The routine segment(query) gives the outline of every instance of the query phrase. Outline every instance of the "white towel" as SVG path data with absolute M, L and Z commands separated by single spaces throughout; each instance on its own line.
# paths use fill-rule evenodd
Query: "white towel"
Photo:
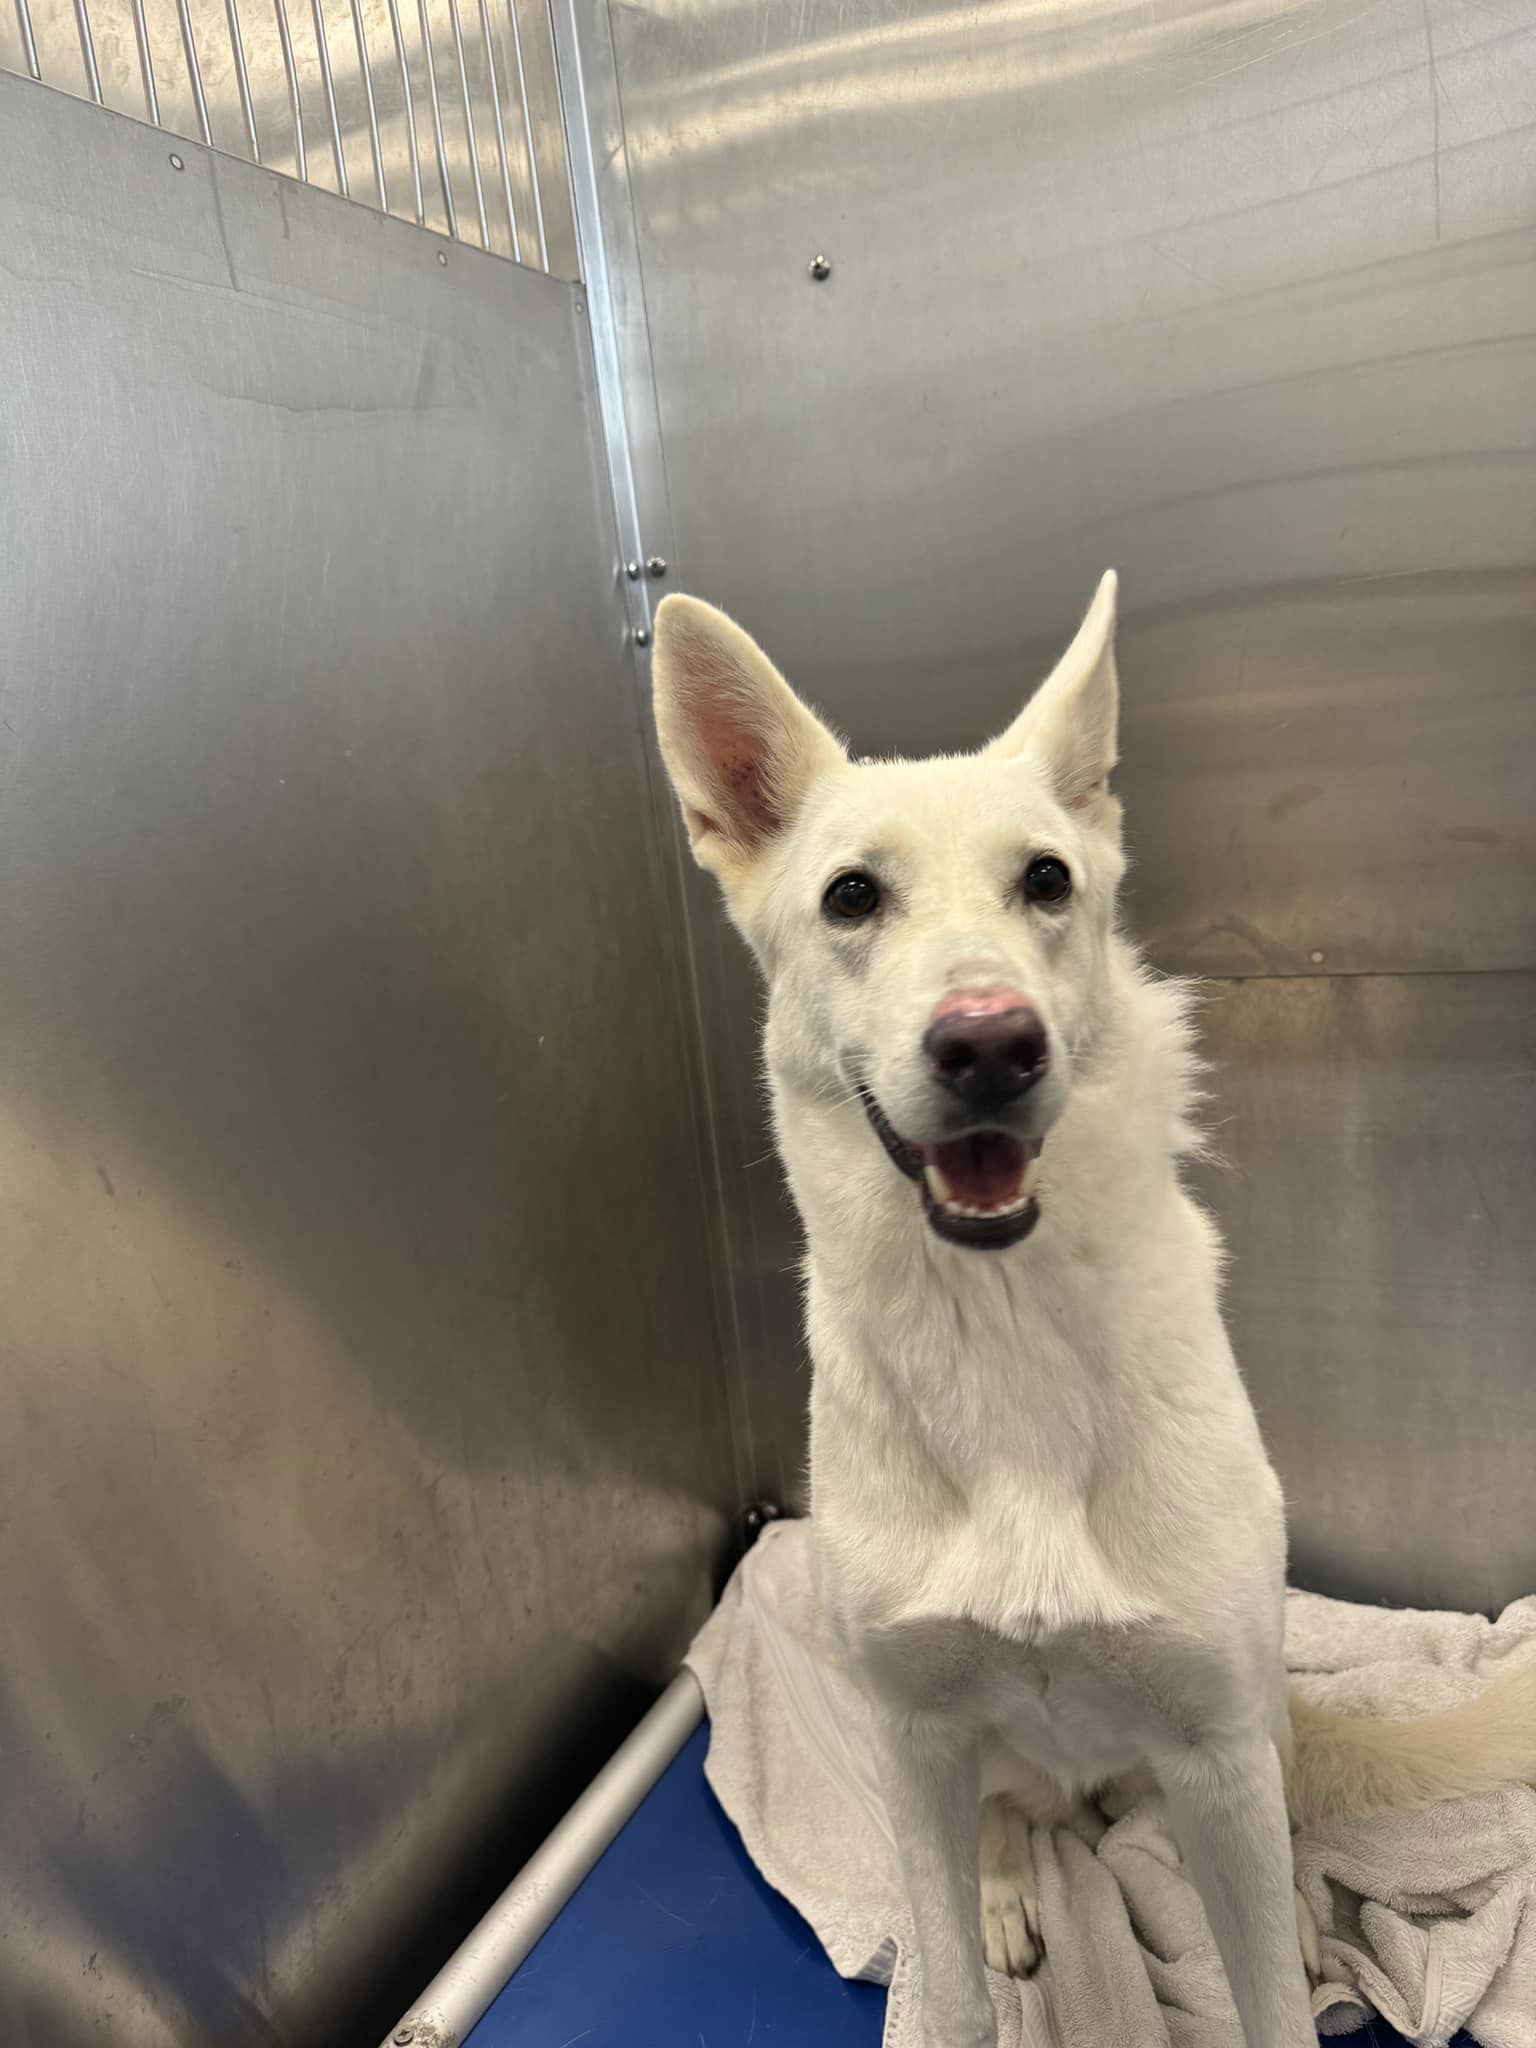
M 745 1560 L 689 1653 L 712 1717 L 707 1777 L 763 1876 L 806 1917 L 841 1975 L 890 1983 L 884 2048 L 920 2048 L 910 1997 L 911 1932 L 889 1829 L 865 1739 L 865 1712 L 815 1598 L 811 1526 L 803 1521 L 771 1525 Z M 1536 2048 L 1536 1791 L 1514 1787 L 1421 1812 L 1308 1832 L 1296 1840 L 1297 1880 L 1321 1928 L 1324 1976 L 1313 2005 L 1324 2032 L 1350 2032 L 1376 2011 L 1422 2048 L 1441 2048 L 1463 2026 L 1483 2048 Z M 990 1976 L 1002 2048 L 1234 2048 L 1242 2034 L 1202 1908 L 1153 1796 L 1120 1813 L 1090 1841 L 1065 1828 L 1034 1831 L 1046 1961 L 1026 1983 Z M 1288 1604 L 1287 1661 L 1310 1699 L 1353 1712 L 1424 1714 L 1474 1695 L 1492 1674 L 1536 1661 L 1536 1597 L 1514 1602 L 1495 1623 L 1478 1616 L 1373 1609 L 1293 1592 Z

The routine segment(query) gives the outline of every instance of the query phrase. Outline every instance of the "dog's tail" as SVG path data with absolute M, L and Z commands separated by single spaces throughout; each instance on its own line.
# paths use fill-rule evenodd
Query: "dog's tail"
M 1335 1822 L 1393 1810 L 1411 1809 L 1513 1783 L 1536 1784 L 1536 1666 L 1495 1679 L 1478 1697 L 1459 1706 L 1421 1719 L 1384 1721 L 1336 1713 L 1310 1705 L 1293 1690 L 1289 1702 L 1294 1749 L 1286 1784 L 1292 1820 L 1299 1825 Z

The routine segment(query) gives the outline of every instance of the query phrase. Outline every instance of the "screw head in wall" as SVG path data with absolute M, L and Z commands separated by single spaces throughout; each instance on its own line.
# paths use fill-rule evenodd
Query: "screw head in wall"
M 625 564 L 625 574 L 630 581 L 638 581 L 642 573 L 641 564 L 637 561 L 631 560 Z
M 169 162 L 174 171 L 180 172 L 184 170 L 184 161 L 179 154 L 172 152 L 169 156 Z
M 659 579 L 666 576 L 668 565 L 665 559 L 659 556 L 653 556 L 647 559 L 646 570 L 652 579 Z
M 817 254 L 811 261 L 808 267 L 810 277 L 817 282 L 824 282 L 831 275 L 832 265 L 830 260 L 825 254 Z
M 635 629 L 633 637 L 635 645 L 642 648 L 648 645 L 650 641 L 650 634 L 647 628 L 641 627 Z
M 402 2025 L 396 2029 L 391 2038 L 394 2048 L 409 2048 L 415 2039 L 415 2031 L 413 2027 L 408 2025 Z

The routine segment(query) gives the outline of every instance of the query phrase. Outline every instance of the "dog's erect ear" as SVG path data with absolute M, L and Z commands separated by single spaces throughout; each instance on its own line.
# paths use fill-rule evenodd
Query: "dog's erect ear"
M 1061 801 L 1071 809 L 1095 815 L 1107 798 L 1107 780 L 1117 761 L 1118 687 L 1114 652 L 1117 603 L 1117 577 L 1109 570 L 1103 577 L 1087 613 L 1071 645 L 1013 723 L 986 750 L 991 755 L 1032 757 L 1046 769 Z
M 696 859 L 724 879 L 748 866 L 792 820 L 813 780 L 847 758 L 837 740 L 808 710 L 749 636 L 715 608 L 687 596 L 671 595 L 656 610 L 653 664 L 654 707 L 661 752 L 682 809 Z

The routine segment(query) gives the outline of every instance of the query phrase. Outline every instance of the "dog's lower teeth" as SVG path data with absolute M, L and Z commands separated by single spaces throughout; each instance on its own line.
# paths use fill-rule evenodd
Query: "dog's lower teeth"
M 1017 1216 L 1031 1205 L 1036 1179 L 1037 1155 L 1028 1154 L 1020 1177 L 1016 1194 L 1008 1201 L 983 1205 L 961 1199 L 940 1166 L 932 1160 L 925 1160 L 923 1169 L 927 1192 L 935 1208 L 955 1218 L 971 1220 L 996 1220 Z
M 961 1203 L 952 1199 L 940 1202 L 939 1206 L 949 1215 L 974 1219 L 1000 1218 L 1015 1215 L 1029 1206 L 1031 1196 L 1026 1192 L 1009 1204 L 990 1207 Z

